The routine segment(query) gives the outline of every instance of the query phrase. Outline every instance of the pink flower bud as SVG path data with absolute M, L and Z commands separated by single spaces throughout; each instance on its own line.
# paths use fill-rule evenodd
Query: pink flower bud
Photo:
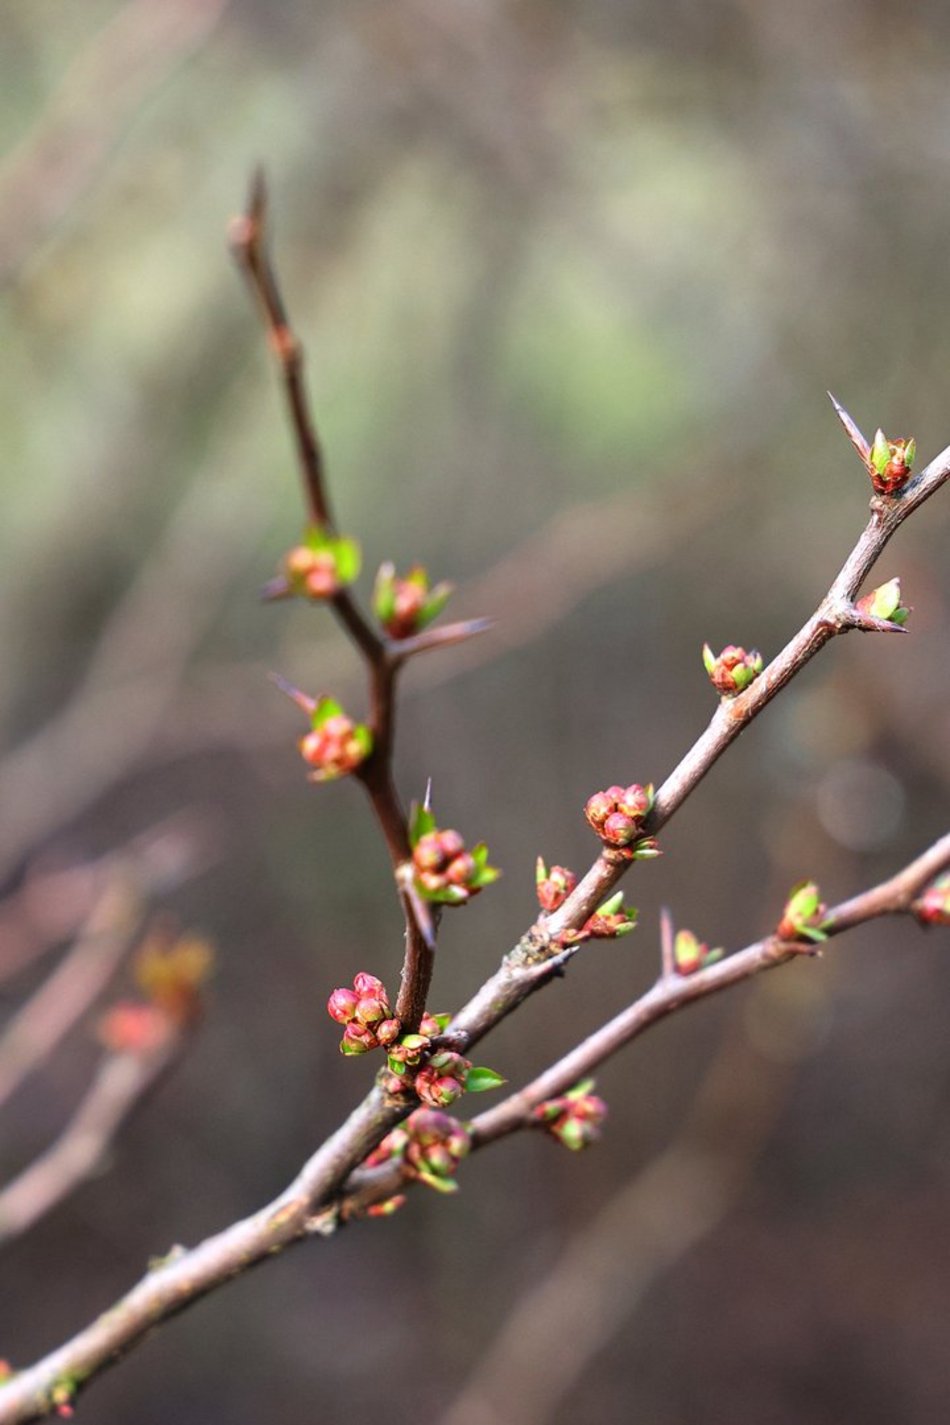
M 385 988 L 382 981 L 375 976 L 366 972 L 356 972 L 353 983 L 353 989 L 358 997 L 374 995 L 384 1000 L 387 998 Z
M 629 817 L 642 819 L 650 809 L 652 804 L 652 789 L 643 787 L 639 784 L 631 784 L 616 798 L 618 810 Z
M 474 876 L 476 869 L 473 857 L 467 851 L 455 856 L 444 872 L 447 883 L 458 886 L 467 886 Z
M 427 1066 L 417 1073 L 413 1085 L 420 1101 L 434 1108 L 446 1108 L 462 1095 L 465 1087 L 458 1079 Z
M 918 899 L 913 908 L 918 918 L 922 923 L 932 925 L 950 925 L 950 877 L 944 876 L 925 890 L 922 896 Z
M 634 839 L 637 828 L 637 820 L 619 811 L 615 811 L 606 818 L 601 829 L 601 835 L 603 839 L 613 845 L 624 846 Z
M 537 892 L 539 903 L 544 911 L 551 912 L 559 908 L 576 886 L 577 879 L 573 872 L 561 866 L 552 866 L 549 872 L 539 857 L 537 876 Z
M 616 802 L 609 790 L 595 794 L 588 799 L 585 808 L 585 814 L 590 825 L 599 832 L 603 826 L 608 816 L 615 812 Z
M 331 1018 L 341 1024 L 347 1024 L 353 1019 L 358 1001 L 357 995 L 351 990 L 344 988 L 338 988 L 332 992 L 327 1002 L 327 1011 Z
M 393 1018 L 388 1018 L 377 1024 L 374 1031 L 378 1043 L 385 1047 L 390 1045 L 398 1039 L 402 1028 L 400 1020 Z
M 419 872 L 438 872 L 443 870 L 449 858 L 449 854 L 443 849 L 442 838 L 444 834 L 433 830 L 420 838 L 413 851 L 413 860 Z
M 354 1020 L 346 1025 L 340 1047 L 343 1054 L 352 1055 L 366 1053 L 377 1047 L 377 1042 L 372 1030 Z
M 389 1014 L 389 1004 L 375 996 L 366 996 L 358 1001 L 355 1013 L 355 1018 L 366 1027 L 372 1027 L 387 1018 Z

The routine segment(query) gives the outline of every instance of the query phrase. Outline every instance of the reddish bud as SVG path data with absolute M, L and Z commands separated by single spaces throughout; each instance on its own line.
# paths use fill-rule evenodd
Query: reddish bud
M 902 438 L 890 440 L 878 429 L 865 462 L 873 487 L 878 494 L 895 495 L 908 482 L 916 453 L 916 442 L 911 438 Z
M 442 844 L 443 833 L 433 831 L 421 837 L 413 851 L 413 860 L 419 871 L 430 872 L 439 872 L 445 867 L 448 858 Z
M 331 1018 L 341 1024 L 347 1024 L 354 1017 L 358 1000 L 357 995 L 351 990 L 344 988 L 338 988 L 332 992 L 327 1001 L 327 1011 Z
M 594 1086 L 592 1079 L 573 1087 L 568 1093 L 546 1101 L 535 1108 L 534 1117 L 539 1124 L 572 1151 L 579 1151 L 594 1141 L 599 1136 L 600 1126 L 607 1115 L 607 1106 L 600 1097 L 591 1092 Z
M 385 1047 L 391 1045 L 398 1038 L 401 1031 L 401 1022 L 395 1018 L 388 1018 L 375 1025 L 375 1033 L 377 1041 L 380 1045 Z
M 111 1052 L 147 1055 L 168 1041 L 173 1031 L 173 1024 L 167 1013 L 155 1005 L 125 1001 L 115 1005 L 101 1018 L 97 1027 L 97 1038 Z
M 637 840 L 643 821 L 653 804 L 653 787 L 632 784 L 626 788 L 615 785 L 590 797 L 585 805 L 585 815 L 590 825 L 608 845 L 624 848 Z
M 625 846 L 634 838 L 637 827 L 637 820 L 618 810 L 614 812 L 606 818 L 601 829 L 601 837 L 612 845 Z
M 790 942 L 803 941 L 818 943 L 828 938 L 823 926 L 827 913 L 827 906 L 820 901 L 820 893 L 815 883 L 805 881 L 794 887 L 775 932 L 778 939 Z
M 368 1052 L 377 1047 L 377 1040 L 371 1029 L 354 1020 L 346 1025 L 340 1045 L 341 1052 L 349 1056 L 362 1054 Z
M 763 657 L 757 650 L 747 651 L 739 646 L 727 645 L 718 656 L 714 655 L 709 645 L 705 644 L 703 648 L 703 662 L 714 688 L 724 697 L 733 697 L 744 691 L 763 670 Z
M 419 1070 L 414 1079 L 413 1087 L 421 1102 L 435 1108 L 446 1108 L 462 1095 L 465 1086 L 456 1078 L 442 1073 L 438 1070 L 427 1066 Z
M 537 894 L 540 906 L 545 912 L 552 912 L 561 906 L 576 886 L 577 879 L 573 872 L 561 866 L 552 866 L 549 872 L 540 856 L 537 861 L 536 876 Z
M 944 876 L 927 888 L 921 897 L 914 903 L 913 910 L 917 917 L 922 923 L 930 925 L 950 925 L 950 876 Z
M 375 995 L 386 999 L 386 992 L 382 980 L 367 972 L 357 972 L 354 977 L 353 988 L 356 994 L 360 997 L 371 995 Z
M 456 830 L 435 828 L 422 833 L 414 842 L 412 856 L 417 887 L 427 899 L 452 904 L 461 904 L 497 878 L 499 872 L 487 864 L 488 849 L 481 843 L 470 852 L 466 850 L 464 840 Z M 425 812 L 429 817 L 431 826 L 431 813 Z
M 722 948 L 711 949 L 692 932 L 684 929 L 676 933 L 673 949 L 674 968 L 677 974 L 686 977 L 718 961 L 723 955 Z
M 608 790 L 594 794 L 588 800 L 585 807 L 585 814 L 590 824 L 595 830 L 600 831 L 607 819 L 615 811 L 616 803 Z
M 435 619 L 444 607 L 451 593 L 451 585 L 442 583 L 431 589 L 427 571 L 421 566 L 414 566 L 405 577 L 397 576 L 392 563 L 385 563 L 378 570 L 373 596 L 373 610 L 388 635 L 394 639 L 406 638 L 420 631 Z
M 468 887 L 476 871 L 475 860 L 469 852 L 462 852 L 451 861 L 445 871 L 445 878 L 447 883 L 455 886 Z
M 366 1210 L 366 1215 L 370 1217 L 387 1217 L 392 1215 L 405 1204 L 406 1198 L 404 1194 L 397 1194 L 384 1200 L 370 1205 Z
M 856 608 L 860 611 L 871 616 L 901 626 L 905 624 L 912 610 L 909 606 L 903 606 L 900 579 L 894 578 L 857 600 Z

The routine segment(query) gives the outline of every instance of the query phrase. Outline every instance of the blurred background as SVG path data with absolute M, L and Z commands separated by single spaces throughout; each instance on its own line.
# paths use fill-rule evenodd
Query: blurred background
M 302 339 L 341 527 L 364 545 L 363 597 L 383 558 L 457 582 L 452 616 L 494 615 L 492 635 L 411 668 L 401 709 L 397 780 L 408 799 L 432 777 L 439 820 L 488 843 L 505 879 L 444 923 L 432 1009 L 450 1009 L 474 991 L 534 916 L 534 857 L 583 869 L 596 849 L 580 811 L 588 794 L 614 781 L 663 781 L 715 706 L 699 655 L 704 640 L 778 650 L 812 610 L 864 524 L 869 486 L 826 401 L 830 387 L 866 431 L 916 436 L 923 461 L 950 442 L 950 13 L 934 0 L 703 0 L 458 0 L 284 0 L 5 0 L 0 51 L 0 319 L 3 331 L 0 618 L 0 1004 L 10 1024 L 97 910 L 101 869 L 146 850 L 149 902 L 218 947 L 206 1018 L 179 1062 L 117 1136 L 98 1175 L 3 1247 L 0 1355 L 24 1365 L 106 1307 L 174 1242 L 190 1244 L 270 1199 L 366 1089 L 374 1065 L 341 1059 L 324 998 L 361 967 L 396 985 L 402 940 L 386 857 L 355 785 L 309 786 L 295 746 L 301 719 L 266 678 L 269 670 L 363 708 L 356 658 L 323 610 L 257 598 L 302 524 L 296 467 L 264 341 L 224 239 L 257 162 L 270 178 L 275 256 Z M 387 1419 L 469 1425 L 586 1421 L 930 1422 L 950 1412 L 946 1227 L 950 1205 L 950 952 L 945 934 L 901 921 L 879 925 L 651 1031 L 598 1076 L 611 1115 L 600 1145 L 578 1157 L 538 1135 L 505 1142 L 467 1163 L 456 1198 L 416 1190 L 403 1212 L 270 1262 L 171 1323 L 89 1391 L 83 1415 L 115 1422 Z M 770 930 L 793 882 L 814 875 L 832 903 L 891 873 L 946 829 L 950 764 L 950 494 L 927 504 L 882 557 L 876 583 L 899 573 L 914 613 L 909 638 L 850 637 L 828 648 L 715 768 L 627 884 L 642 921 L 633 938 L 589 948 L 478 1053 L 516 1086 L 648 986 L 657 971 L 659 907 L 712 944 L 736 949 Z M 118 955 L 3 1108 L 0 1168 L 9 1182 L 69 1123 L 97 1069 L 96 1015 L 131 983 Z

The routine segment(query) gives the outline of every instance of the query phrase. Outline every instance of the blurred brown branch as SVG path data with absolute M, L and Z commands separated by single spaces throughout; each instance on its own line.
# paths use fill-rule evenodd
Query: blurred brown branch
M 0 1188 L 0 1244 L 24 1233 L 99 1168 L 120 1130 L 151 1088 L 182 1051 L 183 1038 L 180 1032 L 172 1032 L 161 1042 L 139 1053 L 107 1053 L 69 1124 L 53 1144 L 6 1186 Z
M 421 1101 L 422 1074 L 465 1052 L 565 967 L 588 932 L 585 927 L 645 843 L 611 842 L 604 829 L 597 861 L 562 905 L 542 913 L 492 976 L 439 1034 L 423 1035 L 420 1055 L 404 1079 L 384 1070 L 362 1102 L 304 1164 L 292 1183 L 266 1207 L 153 1270 L 108 1312 L 42 1361 L 16 1375 L 0 1392 L 0 1423 L 33 1418 L 63 1404 L 56 1392 L 76 1390 L 156 1325 L 251 1266 L 314 1234 L 325 1235 L 419 1177 L 398 1154 L 379 1168 L 360 1166 Z M 629 787 L 643 798 L 641 834 L 652 840 L 747 725 L 832 637 L 849 629 L 895 632 L 897 619 L 871 613 L 857 592 L 899 524 L 950 477 L 950 447 L 908 484 L 872 498 L 870 521 L 815 613 L 755 680 L 736 696 L 722 697 L 708 727 L 661 787 L 654 802 L 641 786 Z M 391 781 L 397 656 L 394 637 L 374 631 L 348 592 L 346 575 L 328 588 L 323 564 L 319 589 L 296 587 L 289 555 L 280 593 L 300 592 L 329 602 L 365 661 L 370 684 L 372 742 L 346 770 L 367 789 L 391 856 L 406 915 L 407 948 L 397 1014 L 411 1030 L 419 1023 L 431 974 L 434 927 L 423 924 L 405 817 Z M 667 953 L 655 985 L 529 1084 L 454 1133 L 476 1149 L 521 1129 L 540 1126 L 536 1109 L 562 1093 L 645 1030 L 675 1010 L 816 950 L 813 944 L 793 924 L 715 964 L 672 975 Z M 265 194 L 258 182 L 247 211 L 233 229 L 233 246 L 264 312 L 265 324 L 282 378 L 299 455 L 310 522 L 311 545 L 291 551 L 312 571 L 311 553 L 338 545 L 323 488 L 322 462 L 301 377 L 299 344 L 289 327 L 264 245 Z M 879 916 L 910 913 L 915 897 L 950 864 L 949 834 L 891 878 L 822 915 L 821 934 L 829 938 Z M 306 712 L 318 706 L 308 695 L 287 689 Z M 374 1024 L 384 1015 L 373 1000 Z M 330 551 L 331 573 L 340 572 Z
M 794 1057 L 787 1054 L 780 1060 L 763 1055 L 750 1042 L 745 1026 L 755 1002 L 747 1000 L 740 1015 L 734 1015 L 682 1126 L 670 1145 L 627 1182 L 572 1236 L 541 1277 L 526 1289 L 504 1316 L 462 1390 L 443 1416 L 440 1425 L 542 1425 L 661 1276 L 668 1272 L 721 1223 L 738 1199 L 785 1103 L 793 1077 Z M 770 979 L 756 985 L 757 996 L 770 995 Z M 569 1330 L 564 1329 L 565 1302 L 572 1305 Z
M 68 70 L 47 109 L 0 167 L 0 283 L 10 279 L 96 178 L 114 145 L 120 140 L 132 114 L 171 70 L 202 44 L 226 10 L 230 0 L 132 0 L 92 38 Z
M 144 917 L 143 897 L 126 867 L 115 873 L 97 901 L 75 945 L 27 1003 L 5 1024 L 0 1041 L 0 1107 L 30 1074 L 49 1057 L 55 1047 L 86 1012 L 110 980 L 130 948 Z

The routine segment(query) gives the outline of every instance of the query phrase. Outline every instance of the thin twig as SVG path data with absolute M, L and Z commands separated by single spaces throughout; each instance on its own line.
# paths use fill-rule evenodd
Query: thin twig
M 771 935 L 690 976 L 661 976 L 647 992 L 524 1087 L 476 1117 L 470 1125 L 473 1150 L 535 1124 L 533 1111 L 539 1104 L 569 1090 L 652 1025 L 683 1007 L 790 961 L 815 952 L 815 946 L 783 942 Z M 906 914 L 915 898 L 935 878 L 950 867 L 950 832 L 894 876 L 832 909 L 823 924 L 829 939 L 884 915 Z M 340 1205 L 341 1214 L 347 1218 L 365 1211 L 365 1207 L 394 1195 L 406 1187 L 402 1170 L 399 1164 L 358 1170 L 346 1183 Z
M 62 1134 L 46 1151 L 0 1191 L 0 1244 L 22 1234 L 67 1197 L 76 1187 L 95 1173 L 121 1128 L 142 1099 L 177 1056 L 182 1044 L 182 1034 L 170 1032 L 169 1037 L 155 1048 L 143 1053 L 112 1053 L 104 1059 L 82 1101 Z
M 672 1142 L 610 1197 L 560 1249 L 546 1272 L 526 1288 L 496 1326 L 492 1340 L 438 1425 L 501 1425 L 510 1419 L 510 1401 L 517 1401 L 518 1425 L 542 1425 L 583 1377 L 591 1362 L 617 1334 L 660 1276 L 667 1273 L 720 1224 L 739 1197 L 785 1103 L 792 1080 L 792 1061 L 767 1059 L 753 1049 L 745 1032 L 745 1014 L 735 1016 L 711 1066 L 706 1070 L 685 1121 Z M 584 1300 L 584 1310 L 572 1314 L 570 1331 L 563 1331 L 564 1303 Z
M 455 643 L 482 630 L 473 624 L 418 637 L 409 648 L 376 633 L 344 586 L 329 600 L 337 617 L 362 656 L 368 673 L 372 751 L 354 775 L 365 787 L 389 852 L 405 923 L 405 952 L 395 1013 L 407 1029 L 416 1029 L 424 1013 L 434 964 L 435 931 L 432 918 L 421 914 L 403 888 L 402 870 L 411 857 L 406 815 L 395 787 L 392 764 L 395 729 L 397 672 L 410 655 L 432 647 Z M 304 381 L 304 350 L 292 327 L 267 248 L 267 190 L 262 172 L 253 178 L 246 211 L 231 223 L 231 248 L 261 311 L 270 346 L 282 378 L 310 522 L 328 532 L 335 530 L 326 487 L 325 464 Z
M 251 1266 L 308 1237 L 332 1235 L 339 1224 L 406 1186 L 399 1164 L 356 1171 L 358 1165 L 412 1106 L 412 1102 L 392 1098 L 376 1087 L 306 1164 L 291 1185 L 263 1209 L 152 1270 L 124 1297 L 71 1340 L 0 1387 L 0 1425 L 13 1425 L 51 1413 L 56 1383 L 67 1378 L 76 1389 L 118 1359 L 154 1327 Z M 568 1088 L 647 1027 L 679 1007 L 797 957 L 801 951 L 770 938 L 671 986 L 662 982 L 535 1081 L 472 1123 L 473 1147 L 480 1148 L 530 1124 L 535 1104 Z M 828 934 L 838 934 L 879 916 L 906 911 L 919 891 L 950 864 L 950 834 L 888 881 L 833 909 Z
M 126 872 L 116 875 L 99 898 L 76 944 L 30 999 L 5 1027 L 0 1042 L 0 1106 L 7 1101 L 29 1074 L 48 1058 L 58 1043 L 78 1021 L 112 977 L 130 947 L 142 919 L 143 907 L 140 893 Z

